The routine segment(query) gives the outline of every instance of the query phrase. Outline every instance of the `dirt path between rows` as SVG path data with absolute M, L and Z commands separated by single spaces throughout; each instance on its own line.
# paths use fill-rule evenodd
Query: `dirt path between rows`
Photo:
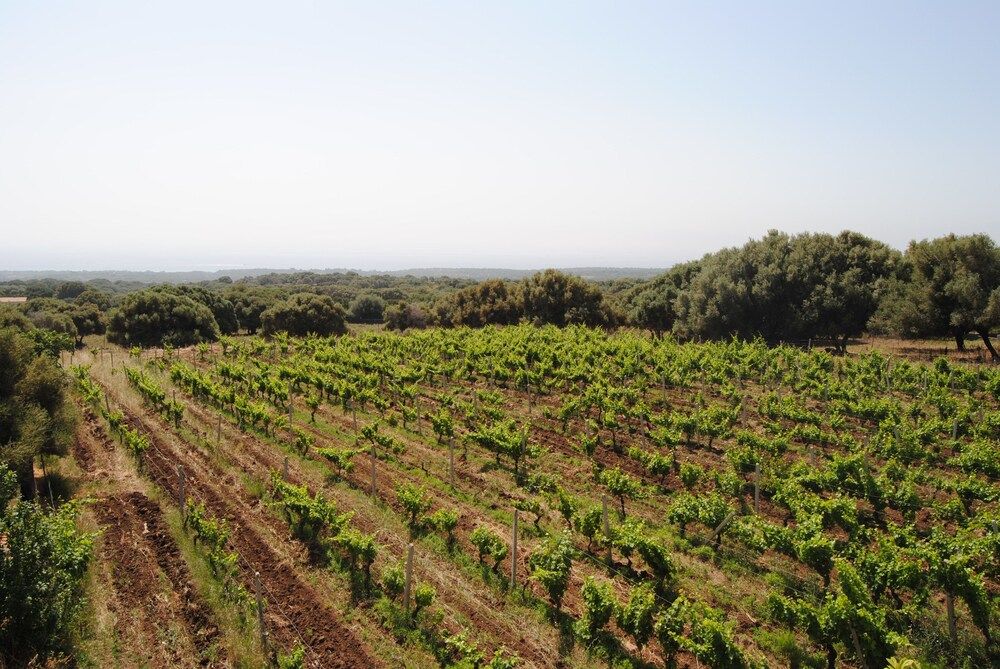
M 149 660 L 156 666 L 177 666 L 184 659 L 167 639 L 172 620 L 182 630 L 193 646 L 200 666 L 225 666 L 226 662 L 219 652 L 219 630 L 212 621 L 210 612 L 197 595 L 189 570 L 167 528 L 158 505 L 140 492 L 131 492 L 106 497 L 95 504 L 95 514 L 103 530 L 102 553 L 110 563 L 117 613 L 116 631 L 121 639 L 128 639 L 130 651 L 145 651 L 150 654 Z M 130 620 L 134 622 L 134 627 L 127 624 Z
M 151 417 L 118 404 L 129 424 L 149 436 L 151 445 L 145 456 L 145 469 L 148 476 L 175 499 L 179 492 L 176 467 L 181 464 L 185 471 L 187 497 L 204 503 L 210 516 L 225 518 L 233 530 L 229 545 L 241 554 L 241 579 L 249 591 L 254 591 L 253 571 L 259 572 L 268 602 L 267 621 L 271 637 L 281 648 L 290 649 L 303 639 L 310 666 L 337 669 L 352 669 L 358 667 L 380 667 L 384 664 L 364 646 L 355 634 L 300 576 L 290 561 L 278 554 L 245 519 L 256 518 L 265 526 L 273 526 L 273 521 L 242 489 L 241 484 L 203 453 L 194 448 L 178 449 L 169 437 L 169 428 L 157 417 Z M 98 380 L 106 393 L 110 389 Z

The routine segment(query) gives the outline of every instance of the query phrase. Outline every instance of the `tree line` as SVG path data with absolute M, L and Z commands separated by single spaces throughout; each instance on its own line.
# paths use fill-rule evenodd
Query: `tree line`
M 428 321 L 439 325 L 476 327 L 522 322 L 643 327 L 658 335 L 670 333 L 681 339 L 761 338 L 770 343 L 824 340 L 842 352 L 850 339 L 866 332 L 909 338 L 951 336 L 962 351 L 970 333 L 980 337 L 995 360 L 999 358 L 990 337 L 1000 326 L 1000 250 L 988 235 L 948 236 L 912 242 L 903 253 L 856 232 L 789 234 L 773 231 L 760 239 L 705 255 L 702 259 L 677 265 L 665 273 L 648 281 L 604 285 L 606 289 L 550 269 L 519 282 L 486 281 L 460 290 L 438 301 L 429 311 Z
M 821 341 L 842 352 L 850 339 L 866 332 L 912 338 L 949 337 L 961 351 L 970 335 L 981 338 L 995 360 L 999 358 L 990 336 L 1000 327 L 1000 250 L 989 235 L 948 236 L 913 242 L 902 252 L 856 232 L 788 234 L 772 230 L 764 237 L 675 266 L 653 279 L 595 283 L 551 268 L 517 281 L 494 279 L 474 283 L 462 280 L 435 281 L 353 276 L 347 284 L 335 275 L 271 275 L 234 283 L 222 280 L 190 285 L 162 285 L 118 295 L 96 290 L 87 284 L 70 281 L 52 288 L 54 296 L 30 299 L 22 311 L 37 325 L 77 337 L 106 331 L 109 340 L 129 346 L 188 345 L 235 333 L 341 334 L 349 323 L 385 324 L 389 329 L 503 325 L 522 323 L 645 328 L 659 336 L 669 333 L 681 339 L 761 338 L 770 343 Z

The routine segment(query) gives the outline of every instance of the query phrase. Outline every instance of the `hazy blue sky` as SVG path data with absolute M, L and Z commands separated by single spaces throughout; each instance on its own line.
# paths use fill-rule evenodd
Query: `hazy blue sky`
M 856 229 L 900 247 L 913 237 L 980 231 L 1000 237 L 1000 2 L 530 2 L 381 3 L 279 2 L 0 2 L 0 269 L 199 268 L 246 266 L 327 267 L 667 265 L 780 228 L 787 231 Z

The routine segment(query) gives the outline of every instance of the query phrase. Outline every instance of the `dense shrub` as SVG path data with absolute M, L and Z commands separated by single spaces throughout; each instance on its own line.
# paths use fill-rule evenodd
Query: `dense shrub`
M 14 473 L 0 465 L 0 534 L 3 538 L 3 548 L 0 552 L 0 651 L 5 666 L 15 666 L 26 663 L 33 658 L 43 659 L 53 654 L 67 652 L 71 627 L 83 604 L 81 585 L 92 551 L 93 537 L 78 531 L 75 523 L 77 505 L 68 504 L 53 512 L 44 512 L 38 504 L 18 500 L 17 484 Z
M 54 357 L 40 353 L 30 335 L 9 328 L 0 330 L 0 464 L 15 470 L 26 495 L 30 490 L 32 460 L 40 454 L 61 454 L 66 452 L 73 436 L 74 415 L 66 398 L 66 379 Z
M 383 299 L 377 295 L 365 294 L 357 297 L 352 301 L 348 309 L 349 319 L 352 323 L 379 323 L 383 321 L 386 304 Z
M 149 289 L 130 294 L 125 297 L 120 307 L 113 311 L 109 318 L 107 333 L 109 341 L 125 346 L 139 346 L 144 347 L 164 345 L 183 346 L 218 339 L 219 327 L 210 309 L 190 297 L 156 289 Z
M 322 336 L 345 334 L 346 330 L 344 309 L 330 297 L 311 293 L 298 293 L 264 311 L 260 316 L 264 335 L 270 335 L 282 331 L 295 336 L 304 336 L 311 333 Z

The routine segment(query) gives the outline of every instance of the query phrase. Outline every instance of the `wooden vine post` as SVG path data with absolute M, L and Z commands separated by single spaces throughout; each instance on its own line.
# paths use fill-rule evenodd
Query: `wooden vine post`
M 862 668 L 864 669 L 868 669 L 868 664 L 864 656 L 859 640 L 858 636 L 852 624 L 850 626 L 850 630 L 854 647 L 858 658 L 861 660 Z
M 184 470 L 182 466 L 178 464 L 177 467 L 177 473 L 179 482 L 178 491 L 178 502 L 180 507 L 182 519 L 184 518 L 186 511 L 186 498 L 185 485 L 186 479 Z
M 216 445 L 219 446 L 221 445 L 221 427 L 222 417 L 221 412 L 217 418 L 216 441 Z
M 259 630 L 260 634 L 261 645 L 266 655 L 268 647 L 268 636 L 264 614 L 264 601 L 262 595 L 262 587 L 260 573 L 256 571 L 254 573 L 254 581 Z
M 407 559 L 405 569 L 404 602 L 404 608 L 408 613 L 410 609 L 410 602 L 412 587 L 412 572 L 414 549 L 414 544 L 409 542 L 407 550 Z
M 449 482 L 450 486 L 454 489 L 455 485 L 454 474 L 455 476 L 454 459 L 454 448 L 453 439 L 449 438 Z
M 516 585 L 517 567 L 518 537 L 518 523 L 519 513 L 516 508 L 513 515 L 512 534 L 510 588 L 512 591 Z
M 603 529 L 605 540 L 607 543 L 607 562 L 610 567 L 613 563 L 610 528 L 607 500 L 606 496 L 602 496 L 602 515 Z
M 371 484 L 370 496 L 374 499 L 376 496 L 377 491 L 376 482 L 376 467 L 377 457 L 374 443 L 372 443 L 370 452 L 371 468 Z
M 760 470 L 759 462 L 755 462 L 754 471 L 754 512 L 759 514 L 760 492 L 759 486 Z
M 711 540 L 717 547 L 721 542 L 721 534 L 730 523 L 736 515 L 736 511 L 734 510 L 727 515 L 713 532 Z
M 951 640 L 952 645 L 957 647 L 958 640 L 957 636 L 956 617 L 954 603 L 954 598 L 951 592 L 945 591 L 945 598 L 948 620 L 949 635 Z

